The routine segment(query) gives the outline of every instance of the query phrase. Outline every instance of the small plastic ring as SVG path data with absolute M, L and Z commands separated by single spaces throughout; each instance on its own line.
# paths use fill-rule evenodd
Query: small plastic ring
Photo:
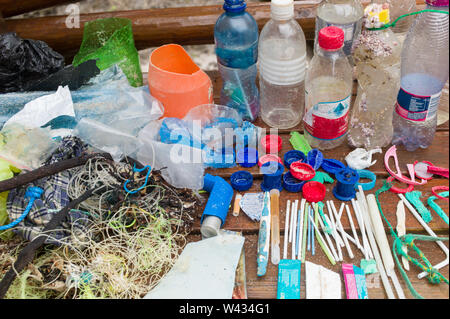
M 249 190 L 252 187 L 253 183 L 253 175 L 246 171 L 238 171 L 234 173 L 230 176 L 230 181 L 232 188 L 240 192 Z
M 393 185 L 390 189 L 391 192 L 398 194 L 404 194 L 408 192 L 410 192 L 414 190 L 414 185 L 410 184 L 407 185 L 409 186 L 405 189 L 401 189 L 394 186 Z M 393 176 L 389 176 L 387 179 L 388 182 L 392 182 L 394 181 L 394 177 Z
M 432 187 L 432 191 L 433 195 L 440 199 L 444 200 L 449 201 L 449 198 L 447 197 L 443 197 L 436 193 L 439 191 L 449 191 L 449 187 L 445 186 L 434 186 L 436 187 Z
M 358 186 L 361 185 L 364 191 L 369 191 L 373 189 L 375 187 L 376 183 L 376 175 L 372 172 L 368 170 L 357 170 L 357 171 L 359 175 L 360 179 L 366 178 L 371 180 L 370 182 L 364 183 L 360 183 L 358 182 L 355 186 L 355 190 L 358 190 Z

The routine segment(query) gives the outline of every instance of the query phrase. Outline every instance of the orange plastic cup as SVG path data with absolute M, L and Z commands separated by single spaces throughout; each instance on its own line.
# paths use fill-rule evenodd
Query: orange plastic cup
M 161 101 L 165 110 L 163 117 L 170 117 L 183 118 L 191 108 L 204 104 L 209 104 L 213 102 L 213 88 L 211 80 L 208 75 L 197 66 L 182 46 L 174 44 L 168 44 L 160 47 L 154 50 L 150 56 L 148 76 L 148 84 L 151 95 Z

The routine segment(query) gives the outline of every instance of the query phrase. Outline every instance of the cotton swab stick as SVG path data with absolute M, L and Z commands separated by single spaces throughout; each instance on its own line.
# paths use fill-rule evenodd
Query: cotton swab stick
M 348 205 L 346 205 L 346 211 L 350 224 L 352 231 L 352 233 L 356 242 L 356 245 L 358 249 L 361 249 L 362 247 L 359 241 L 359 239 L 357 235 L 353 220 L 352 218 L 350 209 Z
M 365 198 L 361 198 L 361 194 L 357 192 L 356 196 L 357 198 L 356 203 L 358 208 L 358 212 L 360 215 L 361 219 L 364 223 L 364 227 L 366 234 L 367 240 L 367 244 L 366 249 L 368 249 L 369 258 L 373 259 L 374 257 L 374 255 L 370 244 L 369 243 L 367 231 L 367 227 L 363 217 L 363 212 L 367 211 L 367 207 L 365 204 Z M 371 222 L 369 218 L 369 220 L 369 225 Z
M 284 240 L 283 255 L 283 259 L 287 259 L 288 240 L 289 228 L 290 214 L 291 201 L 289 199 L 287 202 L 286 210 L 285 225 Z
M 313 221 L 312 216 L 310 216 L 311 223 L 313 226 L 316 232 L 315 233 L 317 237 L 317 241 L 332 265 L 333 265 L 337 264 L 333 257 L 320 232 L 318 228 L 316 223 L 319 219 L 318 208 L 317 204 L 315 204 L 315 218 L 316 222 Z
M 309 203 L 306 203 L 306 205 L 304 213 L 303 233 L 302 240 L 302 254 L 301 258 L 303 264 L 304 263 L 306 259 L 306 253 L 307 227 L 308 224 L 307 213 L 309 209 Z
M 415 209 L 404 196 L 403 194 L 398 194 L 398 195 L 410 211 L 423 227 L 430 235 L 434 237 L 438 237 L 431 228 L 427 225 L 419 214 Z M 441 242 L 443 241 L 436 241 L 436 244 L 439 245 L 446 255 L 446 259 L 433 267 L 433 268 L 438 269 L 440 269 L 444 267 L 449 264 L 449 249 Z M 419 279 L 423 278 L 429 274 L 427 272 L 423 272 L 418 275 Z
M 328 223 L 333 229 L 331 235 L 335 241 L 336 245 L 336 248 L 338 253 L 338 257 L 337 261 L 342 261 L 343 259 L 342 251 L 340 243 L 341 242 L 337 239 L 339 238 L 330 219 L 329 219 L 328 215 L 325 215 L 325 219 L 326 219 Z
M 331 239 L 330 240 L 329 234 L 325 231 L 325 227 L 323 222 L 321 218 L 319 216 L 318 220 L 321 227 L 324 232 L 326 240 L 327 240 L 328 245 L 331 249 L 331 251 L 333 255 L 335 261 L 339 261 L 338 255 L 335 249 Z
M 342 235 L 346 249 L 351 260 L 352 259 L 354 258 L 354 255 L 349 244 L 347 239 L 346 234 L 339 219 L 338 220 L 338 215 L 333 201 L 331 201 L 331 206 L 335 215 L 338 228 L 340 231 Z M 344 205 L 343 207 L 341 204 L 341 210 L 343 210 Z
M 292 230 L 292 236 L 291 255 L 291 259 L 295 259 L 296 240 L 296 232 L 295 234 L 296 226 L 296 213 L 297 215 L 296 202 L 298 201 L 296 201 L 292 203 L 292 205 L 291 214 L 293 218 L 291 226 Z
M 372 193 L 366 196 L 369 208 L 369 215 L 371 219 L 373 228 L 373 232 L 375 236 L 378 245 L 381 252 L 381 256 L 386 270 L 387 275 L 393 280 L 395 290 L 397 291 L 397 294 L 400 299 L 406 299 L 402 288 L 395 273 L 395 266 L 393 257 L 391 251 L 387 236 L 385 231 L 382 219 L 375 196 Z
M 370 259 L 368 246 L 368 241 L 365 230 L 364 223 L 362 219 L 362 217 L 359 211 L 359 207 L 357 207 L 357 202 L 353 199 L 351 199 L 355 214 L 359 227 L 361 233 L 362 243 L 361 251 L 362 251 L 366 260 Z
M 360 213 L 365 225 L 365 229 L 367 232 L 368 237 L 375 259 L 377 263 L 377 267 L 381 277 L 382 282 L 389 299 L 396 299 L 391 286 L 384 267 L 374 236 L 372 232 L 372 228 L 370 218 L 367 211 L 362 202 Z M 357 194 L 358 201 L 357 204 L 363 200 L 364 200 L 358 192 Z
M 311 231 L 310 229 L 311 237 L 312 254 L 314 257 L 315 253 L 315 229 L 313 227 L 314 222 L 313 221 L 313 209 L 311 205 L 310 210 L 310 214 L 311 218 L 310 221 L 310 225 Z M 314 203 L 311 204 L 314 205 Z
M 299 238 L 297 246 L 297 253 L 296 251 L 297 259 L 300 260 L 301 260 L 301 247 L 303 239 L 304 234 L 303 233 L 303 223 L 305 222 L 304 217 L 304 212 L 306 203 L 306 199 L 303 198 L 300 205 L 301 207 L 299 212 L 300 216 L 300 224 L 298 232 L 299 232 Z
M 326 201 L 327 209 L 328 209 L 329 217 L 326 215 L 325 214 L 328 223 L 329 222 L 332 228 L 332 235 L 335 240 L 338 247 L 342 247 L 344 246 L 344 242 L 343 241 L 340 237 L 337 231 L 337 228 L 334 219 L 332 210 L 329 201 Z
M 307 234 L 308 237 L 307 248 L 308 251 L 311 251 L 311 225 L 309 217 L 310 215 L 310 208 L 311 210 L 310 205 L 307 212 L 308 217 L 308 221 Z
M 293 235 L 293 226 L 294 214 L 293 205 L 294 207 L 294 202 L 292 202 L 292 206 L 290 219 L 289 234 L 289 243 L 292 243 Z
M 296 258 L 298 258 L 300 241 L 301 234 L 300 229 L 300 224 L 302 212 L 301 207 L 301 202 L 300 205 L 300 209 L 297 207 L 298 214 L 297 215 L 296 235 L 296 248 L 295 252 Z

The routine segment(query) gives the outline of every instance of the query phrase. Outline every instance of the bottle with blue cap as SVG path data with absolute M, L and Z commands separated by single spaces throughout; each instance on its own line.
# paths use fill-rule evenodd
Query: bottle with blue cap
M 256 86 L 257 67 L 259 30 L 256 21 L 246 10 L 246 4 L 244 0 L 225 0 L 223 7 L 225 11 L 218 19 L 215 25 L 214 31 L 215 47 L 219 71 L 223 80 L 223 86 L 221 92 L 221 104 L 236 109 L 245 120 L 254 121 L 259 113 L 259 92 Z

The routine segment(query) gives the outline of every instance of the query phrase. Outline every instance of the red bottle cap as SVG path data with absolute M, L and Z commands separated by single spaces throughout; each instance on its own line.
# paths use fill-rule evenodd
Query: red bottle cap
M 310 181 L 312 182 L 308 182 L 304 185 L 302 190 L 303 196 L 307 201 L 313 203 L 317 203 L 324 200 L 326 193 L 326 188 L 322 183 L 315 181 Z
M 318 42 L 321 48 L 328 51 L 334 51 L 342 48 L 344 43 L 344 34 L 343 30 L 338 27 L 333 26 L 329 26 L 324 28 L 319 31 L 318 40 Z
M 282 140 L 280 136 L 276 135 L 267 135 L 262 138 L 261 143 L 267 154 L 277 153 L 281 150 L 282 146 Z
M 312 166 L 306 163 L 300 162 L 302 161 L 296 161 L 298 162 L 293 162 L 290 167 L 290 171 L 293 177 L 300 180 L 305 181 L 310 180 L 314 177 L 316 173 Z
M 281 158 L 278 156 L 274 154 L 266 154 L 259 158 L 258 162 L 258 166 L 260 167 L 264 164 L 271 161 L 278 162 L 282 164 Z

